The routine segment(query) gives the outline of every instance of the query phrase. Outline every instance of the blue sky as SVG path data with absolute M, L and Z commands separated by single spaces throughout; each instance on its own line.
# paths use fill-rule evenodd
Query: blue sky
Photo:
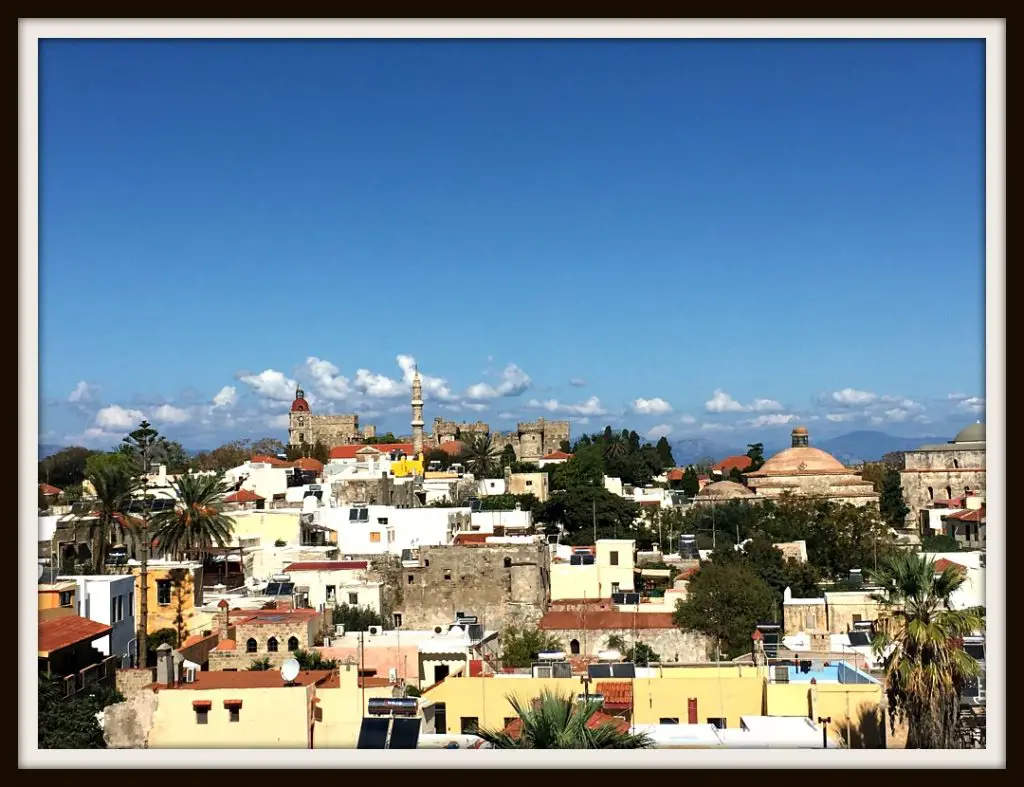
M 984 415 L 984 50 L 981 42 L 565 41 L 527 42 L 43 41 L 40 48 L 40 330 L 41 442 L 106 447 L 143 415 L 188 446 L 207 447 L 238 437 L 284 436 L 283 415 L 299 381 L 319 412 L 357 412 L 380 428 L 408 432 L 408 380 L 413 358 L 426 378 L 427 418 L 484 419 L 500 429 L 536 416 L 572 416 L 574 433 L 613 424 L 673 437 L 734 435 L 739 444 L 803 422 L 822 437 L 866 427 L 902 434 L 946 434 Z

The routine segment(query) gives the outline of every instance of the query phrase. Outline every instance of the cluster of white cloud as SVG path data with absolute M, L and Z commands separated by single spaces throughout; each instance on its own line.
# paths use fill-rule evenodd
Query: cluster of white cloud
M 655 397 L 650 399 L 639 398 L 633 401 L 631 406 L 634 413 L 642 415 L 662 415 L 672 411 L 672 406 L 664 399 Z
M 555 399 L 540 401 L 535 399 L 528 402 L 528 407 L 571 416 L 601 416 L 609 414 L 597 396 L 591 396 L 587 400 L 575 404 L 563 403 Z
M 717 413 L 762 412 L 777 412 L 785 409 L 780 403 L 772 399 L 756 398 L 751 404 L 745 405 L 734 399 L 726 392 L 717 388 L 710 399 L 705 402 L 705 408 L 708 412 Z

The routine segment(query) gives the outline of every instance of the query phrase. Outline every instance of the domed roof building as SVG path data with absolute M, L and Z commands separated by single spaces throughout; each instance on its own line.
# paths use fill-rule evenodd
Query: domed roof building
M 907 520 L 912 524 L 919 523 L 922 535 L 937 535 L 935 524 L 941 527 L 941 518 L 929 519 L 926 509 L 941 506 L 945 508 L 967 508 L 962 499 L 967 496 L 984 496 L 986 485 L 986 425 L 980 421 L 962 428 L 949 443 L 926 445 L 904 454 L 904 468 L 901 472 L 901 483 L 906 504 L 911 510 Z
M 742 484 L 731 481 L 720 481 L 705 485 L 693 499 L 694 504 L 706 504 L 714 502 L 725 502 L 733 500 L 750 500 L 756 497 L 755 493 Z
M 745 474 L 747 485 L 758 497 L 775 498 L 787 492 L 795 495 L 827 499 L 840 503 L 863 505 L 877 502 L 879 496 L 872 486 L 830 454 L 822 450 L 810 446 L 809 433 L 805 427 L 797 427 L 791 433 L 792 445 L 768 459 L 758 470 Z

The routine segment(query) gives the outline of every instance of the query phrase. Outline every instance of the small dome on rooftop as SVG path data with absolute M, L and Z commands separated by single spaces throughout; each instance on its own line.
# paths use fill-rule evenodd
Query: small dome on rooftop
M 986 429 L 985 424 L 981 422 L 977 422 L 966 427 L 959 432 L 951 442 L 956 443 L 981 442 L 986 442 Z
M 742 484 L 731 481 L 722 481 L 706 485 L 697 495 L 697 499 L 733 499 L 751 497 L 755 496 L 754 492 Z

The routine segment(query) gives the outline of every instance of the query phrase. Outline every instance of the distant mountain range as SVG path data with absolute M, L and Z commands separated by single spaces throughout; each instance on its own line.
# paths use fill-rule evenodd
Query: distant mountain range
M 817 442 L 812 442 L 812 446 L 828 452 L 845 464 L 856 464 L 881 460 L 886 453 L 913 450 L 923 445 L 949 442 L 951 437 L 926 436 L 920 437 L 900 437 L 877 431 L 864 430 L 853 432 Z M 717 462 L 728 456 L 746 454 L 747 446 L 735 446 L 704 439 L 684 439 L 672 442 L 673 457 L 680 466 L 694 463 L 701 459 L 711 457 Z M 788 440 L 764 441 L 764 453 L 767 458 L 791 445 Z

